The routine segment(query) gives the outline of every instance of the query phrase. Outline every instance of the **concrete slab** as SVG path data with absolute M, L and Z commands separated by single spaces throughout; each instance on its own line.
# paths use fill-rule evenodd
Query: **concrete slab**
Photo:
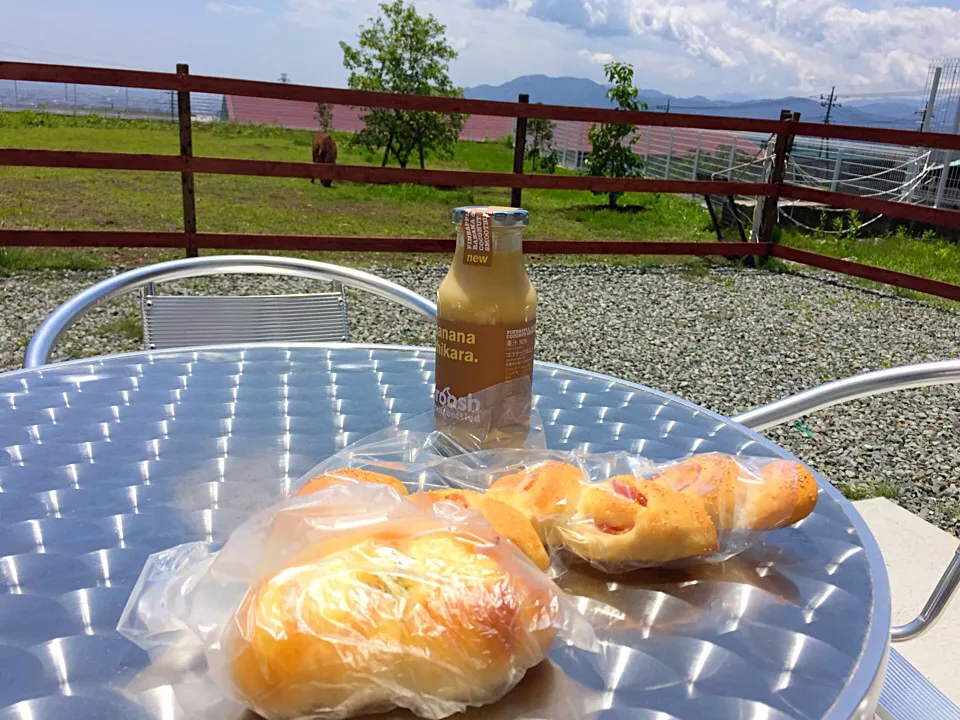
M 854 503 L 875 536 L 883 554 L 891 583 L 893 624 L 898 625 L 913 619 L 920 611 L 940 576 L 952 558 L 960 541 L 954 537 L 886 499 L 876 498 Z M 918 639 L 897 644 L 898 651 L 939 689 L 956 704 L 960 704 L 960 599 L 956 597 L 933 629 Z

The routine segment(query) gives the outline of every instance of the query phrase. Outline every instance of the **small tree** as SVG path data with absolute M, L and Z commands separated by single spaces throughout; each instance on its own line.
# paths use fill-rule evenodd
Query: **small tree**
M 360 27 L 356 48 L 341 41 L 345 68 L 350 71 L 348 86 L 352 89 L 451 97 L 463 97 L 462 89 L 454 86 L 449 76 L 449 62 L 457 57 L 457 53 L 445 40 L 445 27 L 431 15 L 424 17 L 418 14 L 414 6 L 405 4 L 404 0 L 380 3 L 381 16 L 370 20 L 370 27 Z M 425 164 L 425 156 L 430 152 L 442 157 L 451 157 L 467 116 L 370 108 L 364 114 L 365 128 L 351 137 L 351 143 L 373 152 L 383 149 L 383 166 L 391 155 L 401 167 L 406 167 L 413 152 L 417 153 L 421 169 Z
M 640 135 L 636 125 L 628 124 L 593 124 L 589 132 L 589 139 L 592 148 L 586 159 L 589 174 L 595 176 L 620 177 L 632 177 L 642 175 L 644 164 L 643 159 L 634 152 L 633 147 Z M 606 76 L 611 85 L 606 94 L 607 98 L 617 105 L 617 109 L 630 111 L 647 110 L 647 104 L 638 101 L 638 92 L 633 83 L 634 72 L 631 65 L 614 61 L 605 65 Z M 608 207 L 612 209 L 616 207 L 617 201 L 623 192 L 608 192 Z M 593 194 L 604 194 L 601 190 Z
M 558 154 L 553 146 L 555 123 L 549 119 L 529 118 L 527 128 L 527 145 L 526 158 L 530 161 L 532 172 L 540 171 L 551 174 L 555 172 L 559 159 Z
M 332 109 L 330 105 L 325 103 L 317 103 L 315 111 L 315 118 L 319 126 L 320 131 L 327 132 L 330 130 L 332 123 Z

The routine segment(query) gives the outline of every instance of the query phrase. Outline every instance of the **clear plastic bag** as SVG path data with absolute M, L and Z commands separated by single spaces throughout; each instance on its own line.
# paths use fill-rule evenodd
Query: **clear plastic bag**
M 603 632 L 603 613 L 581 614 L 553 582 L 580 559 L 609 574 L 649 567 L 705 568 L 734 557 L 762 539 L 764 532 L 795 523 L 814 510 L 818 485 L 806 467 L 789 461 L 705 454 L 662 465 L 628 454 L 547 451 L 541 420 L 532 412 L 511 446 L 473 433 L 451 435 L 435 430 L 432 413 L 375 434 L 323 461 L 290 487 L 290 497 L 261 510 L 241 525 L 219 551 L 198 543 L 151 556 L 123 614 L 119 631 L 150 652 L 155 662 L 139 685 L 170 683 L 171 673 L 191 680 L 176 686 L 188 716 L 212 716 L 213 694 L 198 689 L 198 677 L 214 682 L 220 694 L 253 708 L 270 720 L 347 717 L 401 707 L 427 718 L 439 718 L 497 701 L 545 656 L 554 638 L 593 653 L 598 646 L 594 632 Z M 581 693 L 571 692 L 559 707 L 546 697 L 547 717 L 577 716 Z M 563 584 L 576 590 L 585 573 L 572 572 Z M 577 598 L 577 608 L 590 608 L 590 599 Z
M 373 482 L 336 483 L 263 509 L 236 530 L 217 553 L 200 544 L 185 545 L 150 557 L 120 621 L 119 631 L 156 657 L 185 646 L 201 647 L 210 677 L 221 690 L 270 720 L 349 717 L 400 707 L 427 718 L 441 718 L 498 700 L 545 657 L 557 638 L 589 651 L 597 647 L 592 628 L 551 580 L 494 531 L 481 514 L 448 503 L 419 505 L 391 487 Z
M 554 557 L 554 572 L 559 575 L 564 558 L 577 557 L 608 573 L 619 573 L 646 567 L 682 567 L 726 561 L 759 541 L 764 532 L 794 524 L 808 515 L 815 506 L 818 489 L 812 474 L 803 466 L 792 461 L 737 457 L 716 453 L 695 455 L 678 462 L 660 465 L 625 453 L 596 454 L 576 453 L 549 455 L 534 453 L 507 471 L 490 479 L 487 495 L 510 504 L 525 513 Z
M 809 470 L 796 462 L 708 453 L 661 465 L 628 453 L 557 452 L 544 449 L 537 433 L 535 447 L 482 450 L 453 454 L 437 450 L 445 444 L 437 433 L 394 431 L 350 447 L 311 470 L 298 484 L 295 492 L 307 492 L 319 482 L 402 482 L 406 491 L 429 495 L 435 502 L 445 495 L 465 506 L 483 510 L 493 502 L 514 509 L 510 522 L 492 524 L 540 565 L 549 557 L 551 576 L 560 577 L 573 557 L 584 560 L 611 574 L 652 566 L 680 567 L 726 561 L 760 541 L 764 532 L 794 524 L 814 510 L 818 485 Z M 543 552 L 531 547 L 527 525 L 533 528 Z
M 317 466 L 296 485 L 294 492 L 305 492 L 332 482 L 395 482 L 401 490 L 437 502 L 444 498 L 481 511 L 494 526 L 542 568 L 549 561 L 551 575 L 558 578 L 576 557 L 608 573 L 618 573 L 645 567 L 681 567 L 726 561 L 760 541 L 764 532 L 796 523 L 812 511 L 817 499 L 817 483 L 808 469 L 796 462 L 711 453 L 697 455 L 672 463 L 658 464 L 639 456 L 623 453 L 558 452 L 546 449 L 539 416 L 532 415 L 527 447 L 483 449 L 478 441 L 470 448 L 452 447 L 446 434 L 433 431 L 429 415 L 362 441 Z M 503 505 L 515 511 L 505 519 Z M 530 540 L 529 526 L 540 542 Z

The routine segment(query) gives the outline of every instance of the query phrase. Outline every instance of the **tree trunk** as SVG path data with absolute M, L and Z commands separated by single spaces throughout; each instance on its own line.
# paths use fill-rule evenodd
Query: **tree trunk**
M 617 201 L 619 196 L 618 193 L 608 193 L 608 209 L 614 210 L 617 206 Z
M 418 144 L 419 155 L 420 169 L 425 169 L 425 165 L 424 150 L 422 144 Z
M 403 147 L 401 148 L 393 148 L 394 156 L 401 168 L 406 168 L 408 164 L 409 158 L 412 151 L 412 147 Z
M 392 135 L 388 140 L 385 149 L 381 165 L 381 167 L 385 167 L 387 163 L 391 149 L 392 143 Z

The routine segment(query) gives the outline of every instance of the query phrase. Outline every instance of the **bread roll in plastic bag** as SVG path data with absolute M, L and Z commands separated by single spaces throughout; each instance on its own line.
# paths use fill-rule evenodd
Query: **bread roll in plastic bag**
M 799 463 L 778 459 L 737 457 L 716 453 L 694 455 L 678 462 L 658 465 L 643 458 L 622 453 L 599 454 L 533 452 L 517 454 L 523 461 L 492 475 L 488 467 L 482 481 L 489 481 L 486 495 L 511 505 L 527 516 L 548 548 L 560 548 L 608 572 L 622 572 L 649 566 L 683 567 L 706 562 L 722 562 L 744 551 L 763 537 L 763 533 L 797 523 L 812 512 L 817 499 L 817 484 L 811 472 Z
M 479 510 L 500 533 L 520 548 L 529 558 L 556 578 L 568 569 L 570 558 L 584 560 L 611 574 L 652 566 L 682 567 L 728 560 L 761 540 L 765 532 L 794 524 L 814 510 L 818 488 L 812 473 L 804 465 L 786 460 L 707 453 L 660 465 L 640 456 L 621 452 L 547 451 L 540 417 L 533 411 L 525 447 L 485 448 L 481 437 L 461 445 L 442 432 L 434 431 L 431 416 L 424 416 L 356 443 L 320 464 L 293 485 L 292 493 L 307 493 L 336 482 L 390 484 L 414 496 L 414 503 L 447 501 Z
M 479 512 L 447 504 L 416 503 L 388 483 L 348 482 L 330 484 L 263 509 L 235 530 L 219 552 L 197 542 L 151 556 L 121 618 L 119 631 L 156 657 L 183 641 L 201 646 L 209 674 L 223 692 L 270 720 L 352 717 L 400 707 L 426 718 L 441 718 L 500 699 L 559 641 L 593 652 L 598 646 L 593 630 L 558 587 L 512 544 L 498 535 Z

